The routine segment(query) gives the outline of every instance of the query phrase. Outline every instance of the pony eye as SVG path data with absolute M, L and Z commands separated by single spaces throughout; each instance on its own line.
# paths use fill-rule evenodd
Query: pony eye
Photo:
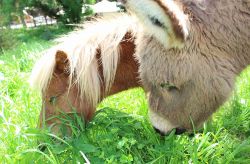
M 57 96 L 53 96 L 51 97 L 50 97 L 49 101 L 51 105 L 55 105 L 57 98 Z
M 165 23 L 163 23 L 158 19 L 156 17 L 148 16 L 151 22 L 155 25 L 159 27 L 164 28 L 165 27 L 164 24 Z

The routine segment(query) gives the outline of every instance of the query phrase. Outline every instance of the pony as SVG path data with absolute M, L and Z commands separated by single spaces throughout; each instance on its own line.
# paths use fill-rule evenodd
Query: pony
M 153 126 L 159 131 L 164 134 L 169 133 L 172 129 L 177 128 L 183 129 L 183 131 L 197 128 L 215 112 L 229 97 L 234 87 L 236 77 L 250 64 L 250 0 L 237 0 L 233 1 L 223 0 L 121 0 L 127 11 L 137 17 L 143 30 L 137 34 L 135 42 L 136 48 L 135 55 L 139 62 L 139 66 L 140 78 L 147 95 L 149 103 L 149 116 Z
M 138 23 L 128 15 L 119 13 L 121 14 L 110 15 L 85 23 L 82 29 L 73 32 L 68 35 L 58 39 L 58 44 L 46 51 L 39 61 L 35 65 L 32 71 L 30 81 L 32 86 L 38 88 L 42 94 L 42 108 L 40 113 L 39 124 L 39 128 L 50 127 L 52 132 L 58 134 L 60 133 L 60 128 L 63 124 L 62 120 L 58 118 L 61 113 L 72 116 L 75 111 L 85 122 L 89 122 L 94 116 L 97 104 L 104 98 L 108 96 L 127 89 L 141 86 L 138 70 L 139 64 L 133 55 L 135 52 L 135 36 L 138 30 L 136 24 Z M 70 133 L 70 128 L 66 133 Z

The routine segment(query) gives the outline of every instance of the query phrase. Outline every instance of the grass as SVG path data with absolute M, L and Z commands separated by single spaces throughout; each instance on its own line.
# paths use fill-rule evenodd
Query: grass
M 86 129 L 82 126 L 76 126 L 82 124 L 79 120 L 75 121 L 71 120 L 72 125 L 80 128 L 75 130 L 74 137 L 69 137 L 61 138 L 52 134 L 45 130 L 41 130 L 37 129 L 38 116 L 41 108 L 41 99 L 40 94 L 30 88 L 27 81 L 34 62 L 38 57 L 40 52 L 52 45 L 50 39 L 66 31 L 53 27 L 47 29 L 43 29 L 15 31 L 17 37 L 20 42 L 15 49 L 7 50 L 0 54 L 0 159 L 1 163 L 83 163 L 89 161 L 93 163 L 161 163 L 159 164 L 169 163 L 250 163 L 250 73 L 250 69 L 245 70 L 238 79 L 236 89 L 230 100 L 215 114 L 209 123 L 204 124 L 204 132 L 196 133 L 192 137 L 187 134 L 177 136 L 172 133 L 170 135 L 163 137 L 155 133 L 149 122 L 147 114 L 148 107 L 143 91 L 139 88 L 131 90 L 112 96 L 105 100 L 99 105 L 97 114 L 93 121 L 86 125 Z M 41 37 L 45 30 L 50 34 L 49 39 Z M 44 145 L 48 146 L 45 152 L 38 148 Z

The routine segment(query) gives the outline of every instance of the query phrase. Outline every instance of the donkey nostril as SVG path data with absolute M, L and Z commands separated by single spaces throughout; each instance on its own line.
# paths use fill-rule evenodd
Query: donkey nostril
M 165 135 L 163 132 L 158 129 L 154 127 L 153 127 L 156 132 L 162 136 L 166 136 Z
M 186 132 L 187 130 L 183 128 L 175 128 L 175 135 L 180 135 Z M 153 127 L 156 132 L 162 136 L 165 136 L 169 134 L 170 133 L 165 133 L 154 127 Z
M 175 134 L 178 135 L 180 135 L 184 133 L 185 131 L 186 133 L 186 129 L 182 128 L 176 128 Z

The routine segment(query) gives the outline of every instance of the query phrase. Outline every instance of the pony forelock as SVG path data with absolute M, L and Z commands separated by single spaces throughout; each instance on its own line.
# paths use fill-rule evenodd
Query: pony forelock
M 29 81 L 30 85 L 34 88 L 37 88 L 41 90 L 42 91 L 44 91 L 49 82 L 52 77 L 55 64 L 55 59 L 56 49 L 52 48 L 51 49 L 44 52 L 43 54 L 44 54 L 36 63 L 32 70 L 31 75 Z
M 32 86 L 38 87 L 41 91 L 45 91 L 53 74 L 53 72 L 55 65 L 55 56 L 57 50 L 63 50 L 67 55 L 70 66 L 70 73 L 69 77 L 70 81 L 69 85 L 77 85 L 79 91 L 80 97 L 86 99 L 91 106 L 95 107 L 100 100 L 101 90 L 104 89 L 106 93 L 110 88 L 114 80 L 119 59 L 119 55 L 120 49 L 119 45 L 126 33 L 129 32 L 133 35 L 137 33 L 138 28 L 135 21 L 132 17 L 125 14 L 117 14 L 115 15 L 110 15 L 84 24 L 84 29 L 71 32 L 70 34 L 59 39 L 61 43 L 47 51 L 43 57 L 37 62 L 32 72 L 30 80 Z M 104 81 L 101 81 L 98 68 L 98 62 L 96 56 L 98 48 L 102 54 L 100 59 L 102 64 Z M 101 88 L 101 85 L 105 87 Z

